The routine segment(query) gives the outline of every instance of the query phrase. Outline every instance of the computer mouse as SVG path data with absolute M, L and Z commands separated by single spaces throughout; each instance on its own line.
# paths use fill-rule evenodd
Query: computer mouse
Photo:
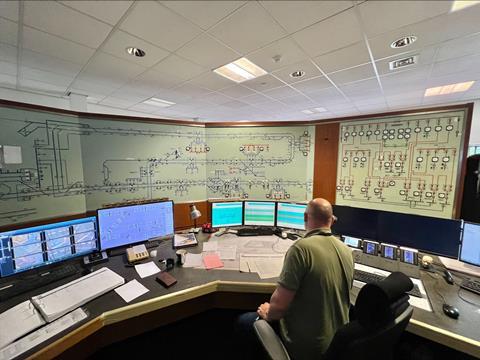
M 443 311 L 445 314 L 446 315 L 451 318 L 456 319 L 459 317 L 459 310 L 455 307 L 451 305 L 445 303 L 444 305 L 443 303 Z
M 154 258 L 155 257 L 157 256 L 157 250 L 152 250 L 150 253 L 150 257 Z
M 287 233 L 283 231 L 281 233 L 281 237 L 282 239 L 286 239 L 287 237 Z

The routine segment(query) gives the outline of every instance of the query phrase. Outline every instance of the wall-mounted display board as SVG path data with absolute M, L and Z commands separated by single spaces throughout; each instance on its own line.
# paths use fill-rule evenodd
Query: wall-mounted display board
M 459 181 L 464 145 L 466 123 L 468 108 L 461 109 L 389 116 L 340 123 L 337 169 L 336 204 L 445 218 L 455 217 L 455 202 L 458 189 L 461 185 Z

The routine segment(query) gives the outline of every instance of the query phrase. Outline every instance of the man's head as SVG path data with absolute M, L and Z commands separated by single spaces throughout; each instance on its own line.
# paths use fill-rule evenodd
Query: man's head
M 335 218 L 333 212 L 331 204 L 326 200 L 322 198 L 316 198 L 309 202 L 304 215 L 305 225 L 307 231 L 318 228 L 330 228 L 333 223 Z

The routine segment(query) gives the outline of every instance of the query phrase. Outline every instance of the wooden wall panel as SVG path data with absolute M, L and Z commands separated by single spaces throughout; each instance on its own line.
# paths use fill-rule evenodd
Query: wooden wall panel
M 328 123 L 330 124 L 316 125 L 315 134 L 314 174 L 313 187 L 313 198 L 321 197 L 326 199 L 333 204 L 335 203 L 336 189 L 337 160 L 339 140 L 339 123 Z
M 208 208 L 207 201 L 200 201 L 202 202 L 182 203 L 174 203 L 174 223 L 175 229 L 184 229 L 188 228 L 193 227 L 193 222 L 190 218 L 190 204 L 195 204 L 196 208 L 200 211 L 202 215 L 197 221 L 197 226 L 201 226 L 203 223 L 210 222 L 210 213 Z

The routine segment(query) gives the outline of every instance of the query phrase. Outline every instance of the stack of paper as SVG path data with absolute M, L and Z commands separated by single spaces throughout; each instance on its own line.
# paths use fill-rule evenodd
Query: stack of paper
M 223 267 L 223 263 L 222 262 L 217 254 L 205 254 L 203 258 L 204 263 L 207 270 L 217 268 L 219 268 Z
M 202 254 L 198 254 L 188 253 L 186 255 L 186 260 L 184 264 L 183 263 L 183 267 L 190 268 L 204 267 L 203 266 L 203 258 Z
M 159 267 L 152 261 L 147 263 L 136 265 L 135 264 L 135 269 L 141 278 L 144 278 L 155 274 L 160 272 L 161 271 Z

